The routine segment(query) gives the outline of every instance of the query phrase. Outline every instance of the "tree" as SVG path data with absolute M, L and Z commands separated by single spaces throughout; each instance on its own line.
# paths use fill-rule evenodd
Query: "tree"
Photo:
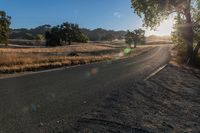
M 88 38 L 86 35 L 81 32 L 80 32 L 76 34 L 75 35 L 73 40 L 74 42 L 87 43 L 89 39 Z
M 176 13 L 180 14 L 185 21 L 183 26 L 182 29 L 182 37 L 187 47 L 187 52 L 186 57 L 189 63 L 192 64 L 194 63 L 194 50 L 193 46 L 194 40 L 194 33 L 193 29 L 194 23 L 192 11 L 194 9 L 199 12 L 200 2 L 200 0 L 150 0 L 131 0 L 132 4 L 132 8 L 133 7 L 135 12 L 141 17 L 143 17 L 144 25 L 145 26 L 153 28 L 157 27 L 163 20 L 168 18 L 170 14 L 175 13 Z
M 196 61 L 198 54 L 198 52 L 200 48 L 200 16 L 199 18 L 200 14 L 200 0 L 198 0 L 198 6 L 196 7 L 199 7 L 195 10 L 193 12 L 194 16 L 193 14 L 193 23 L 194 37 L 194 42 L 196 43 L 196 47 L 194 49 L 193 58 L 195 63 L 197 63 Z
M 61 38 L 63 42 L 64 40 L 65 44 L 68 40 L 68 45 L 71 45 L 72 39 L 74 34 L 72 33 L 74 33 L 73 29 L 76 29 L 74 28 L 79 26 L 77 25 L 71 24 L 67 22 L 66 22 L 62 24 L 61 27 Z
M 4 43 L 7 47 L 8 43 L 8 32 L 10 31 L 10 27 L 9 29 L 11 22 L 11 17 L 6 15 L 7 14 L 3 11 L 0 11 L 0 43 Z
M 79 25 L 75 24 L 71 24 L 72 33 L 71 36 L 71 38 L 72 36 L 71 41 L 76 42 L 83 43 L 87 43 L 89 39 L 88 38 L 81 30 L 79 27 Z
M 185 23 L 183 19 L 182 19 L 180 14 L 178 14 L 175 18 L 175 23 L 173 27 L 173 32 L 171 34 L 172 40 L 173 42 L 176 46 L 178 53 L 178 57 L 182 57 L 178 59 L 180 60 L 178 61 L 185 62 L 187 61 L 187 59 L 184 55 L 188 54 L 187 53 L 186 48 L 187 50 L 186 45 L 183 39 L 183 26 L 181 26 L 185 24 L 183 23 Z
M 78 25 L 76 24 L 74 24 L 66 22 L 62 24 L 62 25 L 54 27 L 50 30 L 46 32 L 45 39 L 46 37 L 46 44 L 49 46 L 58 46 L 64 44 L 62 43 L 66 44 L 68 41 L 68 45 L 71 45 L 72 42 L 78 42 L 87 43 L 88 39 L 87 36 L 84 35 L 81 31 Z
M 138 29 L 134 30 L 133 35 L 134 47 L 138 46 L 137 45 L 137 44 L 141 44 L 145 42 L 145 31 L 140 28 L 141 29 Z
M 126 45 L 127 43 L 130 47 L 132 45 L 133 41 L 133 33 L 132 32 L 128 30 L 126 36 L 125 34 L 125 39 Z
M 134 42 L 134 48 L 136 48 L 137 44 L 141 44 L 145 42 L 145 31 L 141 29 L 135 29 L 133 32 L 129 31 L 127 31 L 127 34 L 125 36 L 125 40 L 127 44 L 132 45 Z
M 40 40 L 44 40 L 44 36 L 42 34 L 38 34 L 35 36 L 35 40 L 42 41 Z
M 65 45 L 67 41 L 69 46 L 70 45 L 71 45 L 72 42 L 81 42 L 86 43 L 88 40 L 87 36 L 84 35 L 81 31 L 79 27 L 79 25 L 66 22 L 62 24 L 61 27 L 61 40 L 65 42 Z
M 56 26 L 54 27 L 49 31 L 47 31 L 45 35 L 46 41 L 46 45 L 49 46 L 60 46 L 61 44 L 61 35 L 60 26 Z

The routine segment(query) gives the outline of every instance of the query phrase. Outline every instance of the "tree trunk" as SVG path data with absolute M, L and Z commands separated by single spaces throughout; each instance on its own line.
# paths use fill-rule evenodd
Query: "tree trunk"
M 193 58 L 196 64 L 197 55 L 198 57 L 198 52 L 200 48 L 200 41 L 199 41 L 196 46 L 194 50 Z
M 194 63 L 193 52 L 193 38 L 194 34 L 193 29 L 190 10 L 189 8 L 184 11 L 186 19 L 185 29 L 183 35 L 187 45 L 187 53 L 186 57 L 187 61 L 188 64 L 192 64 Z
M 68 45 L 71 45 L 71 39 L 68 40 Z
M 71 40 L 71 36 L 72 35 L 68 34 L 68 45 L 71 45 L 72 39 Z
M 8 47 L 8 43 L 6 41 L 5 46 L 6 47 Z
M 138 42 L 134 41 L 134 48 L 138 47 L 137 46 L 137 43 Z

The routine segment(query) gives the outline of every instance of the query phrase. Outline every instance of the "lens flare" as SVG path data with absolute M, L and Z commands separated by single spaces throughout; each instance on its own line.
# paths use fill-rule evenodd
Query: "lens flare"
M 91 71 L 92 76 L 93 75 L 96 75 L 98 73 L 98 69 L 97 68 L 93 68 Z
M 36 112 L 37 110 L 37 108 L 35 104 L 32 104 L 31 106 L 31 110 L 32 112 Z
M 131 48 L 125 48 L 124 51 L 125 54 L 130 54 L 131 52 Z
M 92 68 L 91 70 L 86 72 L 86 77 L 91 77 L 92 75 L 96 75 L 99 71 L 99 69 L 97 68 Z

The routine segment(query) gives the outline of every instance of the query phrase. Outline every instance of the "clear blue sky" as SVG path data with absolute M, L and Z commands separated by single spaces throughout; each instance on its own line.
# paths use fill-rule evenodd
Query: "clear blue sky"
M 138 19 L 137 15 L 134 14 L 132 8 L 131 10 L 131 5 L 130 0 L 0 0 L 0 10 L 6 11 L 8 15 L 12 16 L 12 28 L 30 28 L 38 26 L 43 24 L 47 24 L 56 25 L 66 21 L 77 23 L 82 27 L 90 28 L 92 29 L 100 27 L 101 28 L 120 30 L 133 29 L 141 26 L 141 19 Z
M 142 19 L 137 16 L 133 11 L 131 7 L 131 0 L 0 0 L 0 10 L 6 11 L 8 15 L 12 17 L 12 23 L 11 28 L 33 28 L 45 24 L 57 25 L 67 21 L 72 23 L 76 23 L 80 25 L 80 27 L 92 29 L 98 28 L 102 28 L 116 30 L 127 30 L 127 29 L 131 30 L 142 27 Z M 158 31 L 151 31 L 147 30 L 147 35 L 155 34 L 156 35 L 169 35 L 171 31 L 173 23 L 171 19 L 160 25 L 159 29 L 158 27 Z

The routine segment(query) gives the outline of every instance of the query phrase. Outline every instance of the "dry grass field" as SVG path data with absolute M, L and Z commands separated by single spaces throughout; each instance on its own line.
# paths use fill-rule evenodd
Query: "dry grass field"
M 57 67 L 74 65 L 83 64 L 87 64 L 93 62 L 101 61 L 104 60 L 108 60 L 112 58 L 111 55 L 107 54 L 101 55 L 102 54 L 97 55 L 93 55 L 85 54 L 84 53 L 96 52 L 99 51 L 110 50 L 114 49 L 107 46 L 89 45 L 83 45 L 79 44 L 81 45 L 68 46 L 64 47 L 46 48 L 0 48 L 0 73 L 10 73 L 28 71 L 32 71 L 50 68 L 57 68 Z M 74 53 L 78 55 L 69 55 L 69 54 Z M 81 52 L 80 57 L 78 54 Z
M 35 71 L 53 68 L 57 68 L 59 67 L 77 65 L 84 64 L 88 64 L 93 62 L 106 61 L 104 60 L 118 59 L 124 57 L 125 57 L 124 48 L 125 48 L 123 43 L 121 47 L 119 46 L 121 45 L 97 44 L 92 43 L 94 44 L 88 43 L 90 44 L 79 44 L 68 46 L 57 47 L 53 47 L 47 48 L 48 47 L 40 48 L 30 48 L 16 47 L 0 48 L 0 74 L 10 74 L 18 72 Z M 140 54 L 145 51 L 149 50 L 150 46 L 144 48 L 144 46 L 143 46 L 136 48 L 132 53 L 133 56 Z

